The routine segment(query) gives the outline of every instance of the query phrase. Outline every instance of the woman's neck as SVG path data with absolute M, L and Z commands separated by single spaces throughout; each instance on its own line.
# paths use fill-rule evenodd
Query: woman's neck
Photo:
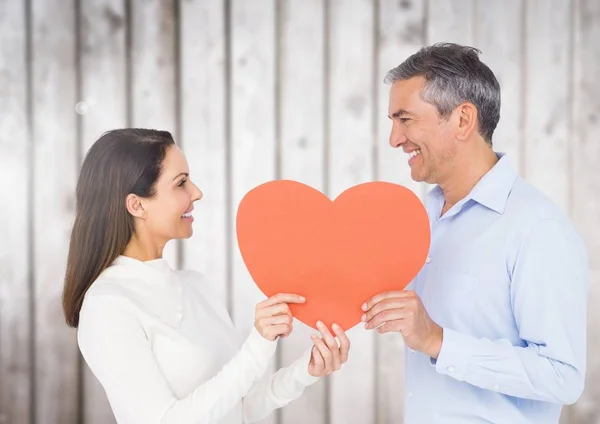
M 144 237 L 134 233 L 134 234 L 122 253 L 125 256 L 133 258 L 142 261 L 147 261 L 162 258 L 163 250 L 165 244 L 160 244 L 146 237 Z

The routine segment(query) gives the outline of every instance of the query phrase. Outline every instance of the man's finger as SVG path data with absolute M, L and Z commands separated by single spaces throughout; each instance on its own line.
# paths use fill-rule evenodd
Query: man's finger
M 388 321 L 384 323 L 377 328 L 377 332 L 380 334 L 383 334 L 391 332 L 399 332 L 401 333 L 403 329 L 404 320 L 400 319 L 401 320 Z
M 366 322 L 365 327 L 367 329 L 371 329 L 379 327 L 381 324 L 386 323 L 391 321 L 400 320 L 404 319 L 407 315 L 403 309 L 396 309 L 384 311 L 375 315 L 372 319 Z
M 370 299 L 365 302 L 361 307 L 364 312 L 368 311 L 375 305 L 385 300 L 396 298 L 402 299 L 403 298 L 410 297 L 415 295 L 414 291 L 410 290 L 404 290 L 400 291 L 392 291 L 380 293 L 374 296 Z
M 396 309 L 400 309 L 404 308 L 407 304 L 407 298 L 391 298 L 382 301 L 376 304 L 370 309 L 366 312 L 365 312 L 361 318 L 362 322 L 367 322 L 371 320 L 376 314 L 389 310 Z

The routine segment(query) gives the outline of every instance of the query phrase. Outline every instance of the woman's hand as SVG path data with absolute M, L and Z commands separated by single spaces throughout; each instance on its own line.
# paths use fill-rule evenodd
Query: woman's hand
M 267 299 L 256 306 L 255 317 L 255 326 L 259 333 L 267 340 L 273 341 L 278 337 L 286 337 L 291 333 L 293 318 L 288 303 L 294 303 L 299 304 L 305 302 L 305 298 L 301 296 L 294 294 L 279 293 Z
M 316 326 L 324 337 L 320 338 L 313 333 L 312 338 L 314 345 L 312 349 L 311 356 L 308 367 L 308 371 L 310 375 L 316 377 L 327 376 L 333 372 L 339 370 L 343 363 L 347 362 L 350 345 L 350 340 L 339 325 L 333 324 L 333 329 L 339 341 L 336 340 L 329 330 L 323 323 L 319 321 Z

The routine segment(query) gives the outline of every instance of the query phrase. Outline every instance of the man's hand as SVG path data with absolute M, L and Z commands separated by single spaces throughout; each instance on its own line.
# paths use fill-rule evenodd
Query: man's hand
M 402 333 L 406 345 L 410 348 L 424 353 L 433 358 L 437 358 L 441 348 L 443 337 L 443 329 L 430 318 L 417 294 L 409 289 L 402 291 L 395 291 L 378 294 L 361 306 L 364 312 L 362 319 L 367 329 L 376 329 L 381 334 L 394 331 Z

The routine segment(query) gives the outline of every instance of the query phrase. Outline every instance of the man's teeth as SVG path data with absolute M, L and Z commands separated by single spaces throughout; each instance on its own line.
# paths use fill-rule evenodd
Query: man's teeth
M 188 218 L 192 217 L 192 213 L 191 212 L 189 213 L 184 213 L 182 216 L 182 218 Z
M 409 156 L 412 158 L 416 156 L 422 152 L 419 150 L 415 150 L 411 152 L 410 151 Z

